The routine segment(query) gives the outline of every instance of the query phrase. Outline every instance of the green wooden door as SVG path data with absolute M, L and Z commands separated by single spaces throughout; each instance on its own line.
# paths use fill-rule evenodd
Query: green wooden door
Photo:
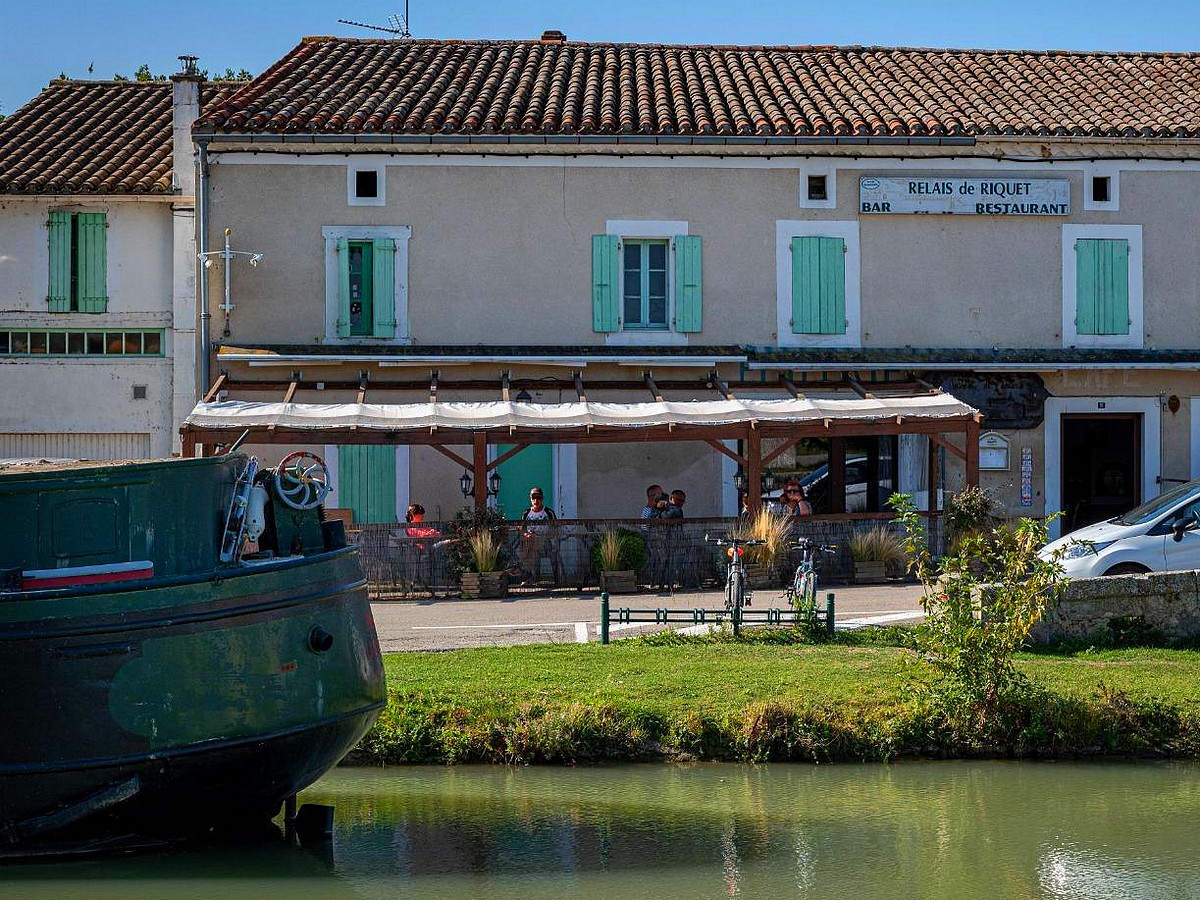
M 559 512 L 555 505 L 552 444 L 535 444 L 529 446 L 498 467 L 501 478 L 501 486 L 497 501 L 505 516 L 510 519 L 517 519 L 529 505 L 529 493 L 532 486 L 542 487 L 545 505 Z M 511 449 L 512 445 L 498 445 L 496 455 L 501 455 Z
M 339 507 L 352 509 L 355 523 L 396 523 L 396 481 L 395 477 L 396 451 L 393 445 L 346 445 L 339 447 L 337 480 Z

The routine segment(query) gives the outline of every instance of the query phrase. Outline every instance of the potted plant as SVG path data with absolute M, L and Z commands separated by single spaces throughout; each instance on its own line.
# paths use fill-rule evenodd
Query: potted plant
M 462 596 L 469 599 L 480 598 L 502 597 L 507 595 L 507 574 L 499 568 L 501 544 L 489 529 L 483 528 L 471 531 L 466 537 L 466 545 L 469 552 L 470 570 L 462 572 L 461 577 Z
M 602 532 L 591 553 L 593 566 L 599 572 L 601 589 L 610 593 L 633 593 L 637 590 L 636 572 L 645 566 L 646 558 L 645 542 L 641 535 L 626 528 L 607 528 Z
M 780 586 L 782 574 L 780 564 L 787 558 L 788 542 L 792 530 L 793 520 L 788 517 L 780 515 L 763 506 L 744 523 L 738 526 L 733 533 L 740 539 L 761 540 L 762 544 L 746 547 L 743 561 L 745 565 L 749 587 L 754 590 Z
M 902 570 L 905 562 L 905 554 L 903 538 L 898 534 L 883 526 L 878 526 L 853 534 L 849 541 L 849 549 L 854 565 L 854 579 L 857 584 L 884 583 L 891 573 Z

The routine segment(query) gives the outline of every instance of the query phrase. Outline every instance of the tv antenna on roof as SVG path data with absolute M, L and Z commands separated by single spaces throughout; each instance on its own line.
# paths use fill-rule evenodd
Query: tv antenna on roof
M 388 17 L 391 27 L 380 26 L 343 19 L 338 19 L 339 23 L 346 24 L 396 35 L 401 38 L 410 39 L 412 36 L 408 26 L 409 20 L 409 2 L 405 0 L 405 11 L 403 16 L 393 14 Z

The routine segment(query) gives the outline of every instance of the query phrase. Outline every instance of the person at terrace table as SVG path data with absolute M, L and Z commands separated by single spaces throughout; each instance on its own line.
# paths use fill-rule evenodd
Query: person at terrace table
M 785 516 L 794 517 L 808 516 L 812 514 L 812 507 L 806 496 L 803 486 L 793 480 L 789 480 L 786 484 L 779 503 L 778 512 Z
M 523 512 L 521 518 L 523 525 L 518 552 L 521 568 L 526 577 L 536 578 L 538 574 L 540 556 L 545 545 L 550 523 L 556 519 L 555 513 L 548 507 L 544 506 L 544 495 L 541 487 L 532 487 L 530 493 L 530 507 Z

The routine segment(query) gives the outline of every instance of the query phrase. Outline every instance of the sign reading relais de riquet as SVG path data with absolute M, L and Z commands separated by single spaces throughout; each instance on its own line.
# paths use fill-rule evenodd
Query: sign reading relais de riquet
M 1070 210 L 1070 185 L 1067 179 L 906 177 L 868 177 L 860 178 L 860 212 L 866 214 L 950 214 L 1004 217 L 1011 216 L 1067 216 Z

